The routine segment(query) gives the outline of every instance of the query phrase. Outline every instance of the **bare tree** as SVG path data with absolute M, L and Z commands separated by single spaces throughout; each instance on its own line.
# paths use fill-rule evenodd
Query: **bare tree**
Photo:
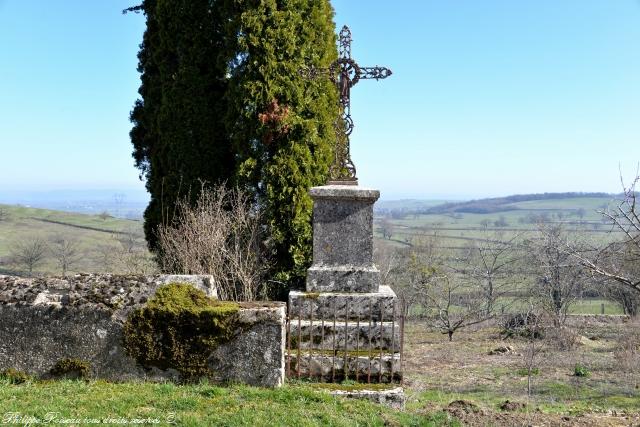
M 384 286 L 391 286 L 393 282 L 393 276 L 394 270 L 398 267 L 400 259 L 398 252 L 398 250 L 385 243 L 374 242 L 374 259 L 380 273 L 380 284 Z
M 621 236 L 603 248 L 594 248 L 595 256 L 588 256 L 570 248 L 573 256 L 594 275 L 606 278 L 640 294 L 640 270 L 638 266 L 640 262 L 640 209 L 637 205 L 637 196 L 636 187 L 640 179 L 637 175 L 628 188 L 622 183 L 624 190 L 622 199 L 613 207 L 608 207 L 600 212 L 605 220 L 612 225 L 612 232 Z
M 13 263 L 23 267 L 28 270 L 29 276 L 32 276 L 34 269 L 41 264 L 46 259 L 47 249 L 46 243 L 41 238 L 31 238 L 16 242 L 10 250 L 10 257 Z
M 628 287 L 622 285 L 614 281 L 607 280 L 603 286 L 604 290 L 600 293 L 606 298 L 619 304 L 622 308 L 625 315 L 634 317 L 640 314 L 640 293 Z
M 382 235 L 384 239 L 390 240 L 393 234 L 393 225 L 389 219 L 387 218 L 383 218 L 380 223 L 380 227 Z
M 50 241 L 49 246 L 50 252 L 61 270 L 61 275 L 66 276 L 67 271 L 81 259 L 81 255 L 79 249 L 79 242 L 75 239 L 64 236 L 58 236 Z
M 160 226 L 158 231 L 161 269 L 167 272 L 187 274 L 209 274 L 213 275 L 219 287 L 220 298 L 228 300 L 245 301 L 256 300 L 263 289 L 264 278 L 268 265 L 267 258 L 262 246 L 262 230 L 259 214 L 252 206 L 247 195 L 238 189 L 228 189 L 223 184 L 209 189 L 204 187 L 194 207 L 185 200 L 178 203 L 177 214 L 172 223 Z
M 454 333 L 463 328 L 483 322 L 489 318 L 484 310 L 478 302 L 478 295 L 462 281 L 457 281 L 449 275 L 433 271 L 425 288 L 424 294 L 427 300 L 427 320 L 435 327 L 448 336 L 449 341 L 452 341 Z
M 0 207 L 0 222 L 3 222 L 8 220 L 9 218 L 9 214 L 6 208 Z
M 129 228 L 113 234 L 113 239 L 115 242 L 115 246 L 112 250 L 111 254 L 105 253 L 105 248 L 98 248 L 98 255 L 103 264 L 109 266 L 119 272 L 123 272 L 127 274 L 148 274 L 156 271 L 157 266 L 148 250 L 143 236 L 137 229 Z
M 405 251 L 403 260 L 404 264 L 397 269 L 399 276 L 395 281 L 403 284 L 399 289 L 400 296 L 408 303 L 407 310 L 412 305 L 417 305 L 423 309 L 423 315 L 431 325 L 448 336 L 451 341 L 455 332 L 461 329 L 481 322 L 487 319 L 482 305 L 478 300 L 479 296 L 477 290 L 467 282 L 455 277 L 456 273 L 447 266 L 447 254 L 439 243 L 439 236 L 435 233 L 433 235 L 414 240 L 413 245 L 409 250 Z
M 488 316 L 494 313 L 496 301 L 507 293 L 517 290 L 524 279 L 515 268 L 522 256 L 517 244 L 520 237 L 519 233 L 508 237 L 503 231 L 492 231 L 485 228 L 481 237 L 475 240 L 458 253 L 452 268 L 473 284 L 482 290 L 486 315 Z
M 522 334 L 527 338 L 527 344 L 523 353 L 525 363 L 525 367 L 527 371 L 527 395 L 531 397 L 532 391 L 532 382 L 538 361 L 538 357 L 543 349 L 544 343 L 540 338 L 543 334 L 544 325 L 543 324 L 543 316 L 540 310 L 536 306 L 534 301 L 530 301 L 528 309 L 523 316 L 525 321 L 522 327 L 526 329 L 526 333 Z
M 564 325 L 570 306 L 575 303 L 588 277 L 582 267 L 577 265 L 568 249 L 569 245 L 578 251 L 578 243 L 569 241 L 569 237 L 565 231 L 562 224 L 539 224 L 537 237 L 526 242 L 527 251 L 530 257 L 528 261 L 537 282 L 532 288 L 533 295 L 539 297 L 545 309 L 552 317 L 556 326 Z

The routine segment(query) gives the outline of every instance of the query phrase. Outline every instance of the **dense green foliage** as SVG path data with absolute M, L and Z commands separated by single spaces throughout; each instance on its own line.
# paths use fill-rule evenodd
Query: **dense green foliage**
M 225 51 L 222 9 L 215 6 L 219 3 L 200 0 L 144 0 L 140 8 L 146 14 L 147 26 L 138 57 L 142 83 L 139 92 L 142 98 L 136 102 L 130 118 L 134 125 L 130 134 L 134 149 L 133 155 L 151 196 L 151 201 L 145 213 L 145 234 L 151 248 L 155 248 L 157 239 L 155 232 L 158 224 L 172 220 L 176 201 L 183 196 L 195 200 L 201 188 L 201 181 L 214 184 L 233 177 L 234 163 L 229 140 L 224 131 L 224 121 L 227 63 Z
M 142 74 L 141 99 L 137 102 L 131 115 L 134 127 L 131 133 L 136 164 L 146 179 L 151 201 L 145 213 L 145 233 L 151 248 L 156 249 L 157 225 L 172 219 L 177 198 L 188 195 L 191 201 L 196 199 L 202 180 L 210 184 L 228 181 L 247 189 L 264 212 L 275 263 L 275 278 L 284 281 L 303 277 L 311 256 L 311 202 L 308 191 L 311 186 L 324 184 L 330 162 L 334 137 L 333 122 L 338 115 L 337 92 L 328 79 L 307 79 L 299 72 L 307 66 L 327 67 L 337 56 L 332 8 L 328 0 L 217 0 L 145 0 L 138 9 L 147 15 L 147 27 L 139 55 L 139 70 Z
M 210 374 L 206 359 L 217 345 L 228 340 L 232 336 L 239 307 L 237 303 L 217 301 L 207 297 L 203 292 L 188 284 L 173 283 L 159 288 L 155 295 L 141 308 L 134 311 L 130 314 L 123 328 L 124 347 L 128 353 L 144 366 L 164 369 L 173 368 L 180 372 L 186 381 Z
M 299 73 L 307 66 L 326 67 L 337 57 L 332 9 L 328 1 L 291 0 L 287 1 L 265 0 L 240 1 L 238 52 L 239 61 L 232 74 L 229 98 L 232 102 L 228 122 L 236 151 L 240 161 L 238 174 L 240 181 L 253 191 L 265 211 L 273 246 L 277 278 L 284 281 L 303 277 L 311 257 L 311 216 L 312 202 L 308 194 L 309 187 L 324 184 L 332 157 L 332 146 L 334 139 L 334 121 L 338 114 L 336 93 L 329 79 L 308 80 Z

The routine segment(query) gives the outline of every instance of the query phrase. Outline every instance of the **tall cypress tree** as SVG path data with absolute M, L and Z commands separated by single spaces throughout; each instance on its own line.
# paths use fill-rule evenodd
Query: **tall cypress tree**
M 334 141 L 334 120 L 339 116 L 336 90 L 328 79 L 306 80 L 300 72 L 307 66 L 326 67 L 337 58 L 332 8 L 328 0 L 145 0 L 136 9 L 146 13 L 147 27 L 139 55 L 139 70 L 142 75 L 141 100 L 137 101 L 131 114 L 134 125 L 131 134 L 136 164 L 145 178 L 151 201 L 145 213 L 145 234 L 152 250 L 156 244 L 155 230 L 159 224 L 172 218 L 176 199 L 189 194 L 195 200 L 200 188 L 199 179 L 214 184 L 227 178 L 247 188 L 264 212 L 275 263 L 275 278 L 287 282 L 303 278 L 311 258 L 311 200 L 308 193 L 310 187 L 326 182 Z
M 289 283 L 303 278 L 311 259 L 312 233 L 311 222 L 312 202 L 308 194 L 309 187 L 326 183 L 334 142 L 334 120 L 338 117 L 337 92 L 328 79 L 307 80 L 300 72 L 307 66 L 326 67 L 337 58 L 332 8 L 328 0 L 235 0 L 235 15 L 237 34 L 236 61 L 230 71 L 228 128 L 239 160 L 238 180 L 252 190 L 265 213 L 275 260 L 275 278 Z
M 225 130 L 224 120 L 226 105 L 223 100 L 227 87 L 228 51 L 225 37 L 227 21 L 223 1 L 199 0 L 144 0 L 142 4 L 132 10 L 142 10 L 146 15 L 147 27 L 138 57 L 142 83 L 139 92 L 142 99 L 136 101 L 130 118 L 134 125 L 130 133 L 134 149 L 133 156 L 152 199 L 145 212 L 145 234 L 150 247 L 155 250 L 157 238 L 155 233 L 158 225 L 172 219 L 176 200 L 187 196 L 194 200 L 198 196 L 202 181 L 212 184 L 234 177 L 235 163 L 230 141 Z

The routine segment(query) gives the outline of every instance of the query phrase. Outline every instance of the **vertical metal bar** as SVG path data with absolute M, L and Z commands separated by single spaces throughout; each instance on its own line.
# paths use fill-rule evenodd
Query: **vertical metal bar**
M 403 297 L 401 300 L 401 307 L 400 330 L 400 367 L 401 371 L 400 376 L 400 384 L 402 385 L 404 381 L 404 372 L 405 374 L 404 365 L 404 332 L 405 322 L 406 302 Z
M 368 336 L 368 366 L 367 383 L 371 383 L 371 377 L 372 355 L 372 323 L 373 311 L 372 304 L 372 300 L 370 297 L 369 302 L 369 313 Z
M 383 342 L 384 336 L 383 332 L 384 328 L 383 329 L 384 313 L 384 308 L 385 304 L 381 301 L 380 306 L 380 340 L 379 344 L 380 348 L 380 366 L 378 378 L 378 382 L 380 383 L 382 382 L 383 360 L 383 346 L 384 348 Z
M 391 358 L 390 379 L 390 383 L 394 383 L 394 372 L 393 368 L 395 357 L 395 331 L 396 309 L 396 302 L 397 301 L 393 300 L 392 319 L 392 326 L 391 333 L 392 337 L 391 344 Z
M 360 332 L 360 316 L 359 312 L 356 312 L 357 317 L 356 330 L 356 344 L 355 365 L 355 381 L 359 383 L 359 360 L 360 352 L 359 354 L 360 348 L 359 344 Z
M 291 319 L 289 315 L 287 315 L 286 319 L 287 325 L 286 323 L 287 329 L 286 327 L 287 339 L 287 378 L 289 379 L 291 375 Z
M 298 313 L 298 332 L 297 353 L 296 368 L 297 374 L 297 378 L 300 379 L 301 373 L 300 374 L 301 356 L 301 351 L 300 351 L 302 335 L 302 327 L 301 323 L 302 315 L 302 311 L 303 303 L 301 302 Z
M 349 309 L 349 300 L 347 297 L 346 301 L 345 314 L 345 332 L 344 337 L 345 341 L 344 346 L 344 378 L 345 380 L 349 378 L 348 373 L 348 331 Z
M 309 298 L 310 321 L 309 332 L 308 365 L 308 378 L 313 379 L 312 363 L 313 361 L 313 300 Z
M 325 323 L 324 316 L 321 316 L 321 336 L 320 347 L 321 353 L 325 350 L 324 339 L 324 335 Z M 323 372 L 324 364 L 324 354 L 321 354 L 319 358 L 320 370 L 320 382 L 324 382 L 324 376 Z M 319 316 L 321 312 L 319 309 Z
M 335 361 L 337 352 L 336 345 L 336 335 L 337 333 L 336 328 L 337 306 L 337 299 L 334 299 L 333 308 L 333 331 L 332 336 L 333 340 L 332 369 L 332 383 L 335 383 Z

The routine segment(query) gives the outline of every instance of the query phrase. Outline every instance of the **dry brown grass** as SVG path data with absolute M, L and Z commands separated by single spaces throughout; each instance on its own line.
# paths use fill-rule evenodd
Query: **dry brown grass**
M 635 342 L 633 338 L 622 340 L 623 336 L 637 336 L 638 326 L 627 322 L 621 317 L 607 316 L 570 316 L 568 322 L 577 343 L 571 348 L 546 343 L 537 359 L 537 372 L 533 379 L 532 395 L 527 397 L 526 352 L 527 340 L 522 338 L 502 339 L 497 325 L 458 332 L 451 343 L 444 335 L 428 329 L 424 323 L 413 322 L 407 323 L 405 343 L 405 382 L 411 399 L 408 407 L 425 407 L 446 409 L 450 402 L 460 399 L 474 402 L 482 408 L 482 414 L 466 414 L 465 425 L 637 425 L 640 421 L 640 369 L 630 370 L 619 361 L 624 342 Z M 509 414 L 498 408 L 507 400 L 526 404 L 526 408 Z M 576 363 L 587 366 L 592 374 L 586 378 L 573 376 Z M 490 351 L 502 346 L 514 349 L 503 354 L 489 355 Z

